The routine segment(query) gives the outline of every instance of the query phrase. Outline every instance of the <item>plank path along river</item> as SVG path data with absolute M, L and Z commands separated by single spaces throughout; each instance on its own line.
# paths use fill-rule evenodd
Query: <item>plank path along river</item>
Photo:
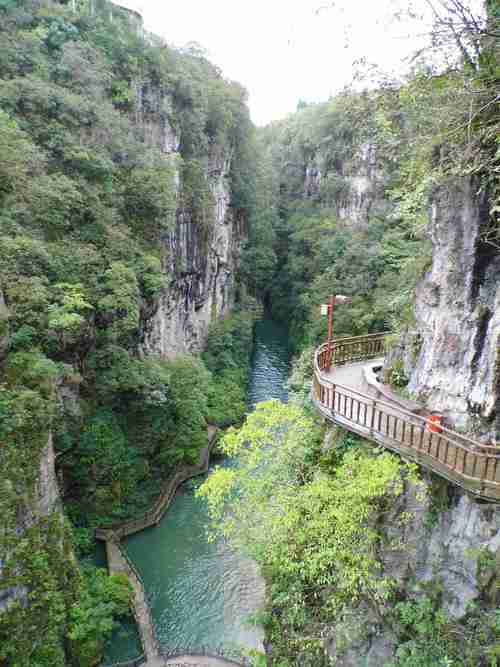
M 207 543 L 206 530 L 209 520 L 205 502 L 194 497 L 194 486 L 204 479 L 200 478 L 196 483 L 188 482 L 182 486 L 158 527 L 146 530 L 127 539 L 123 545 L 142 576 L 160 643 L 164 648 L 233 645 L 262 649 L 263 634 L 261 628 L 245 624 L 245 619 L 263 604 L 264 586 L 254 563 L 234 553 L 223 542 Z M 286 382 L 289 370 L 289 355 L 286 332 L 271 320 L 260 320 L 255 326 L 255 342 L 247 403 L 250 412 L 257 402 L 273 399 L 287 400 Z M 230 465 L 227 461 L 215 465 Z

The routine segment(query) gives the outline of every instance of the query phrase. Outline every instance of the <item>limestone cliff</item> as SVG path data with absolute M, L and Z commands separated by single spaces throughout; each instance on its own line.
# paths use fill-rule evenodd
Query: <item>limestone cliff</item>
M 230 206 L 230 193 L 228 181 L 229 160 L 222 156 L 206 160 L 206 177 L 212 199 L 212 221 L 207 230 L 192 220 L 192 213 L 188 208 L 180 207 L 176 210 L 174 230 L 164 236 L 162 252 L 166 283 L 155 314 L 146 324 L 144 331 L 143 351 L 160 354 L 167 357 L 182 353 L 200 351 L 204 345 L 210 322 L 226 314 L 232 307 L 234 300 L 235 277 L 242 238 L 242 229 L 235 219 Z
M 420 487 L 408 484 L 395 506 L 377 521 L 382 537 L 378 553 L 384 574 L 395 579 L 399 590 L 414 601 L 431 591 L 441 591 L 443 609 L 452 619 L 461 620 L 469 610 L 471 604 L 494 608 L 499 602 L 498 578 L 500 565 L 500 508 L 479 503 L 466 494 L 443 481 L 426 477 Z M 362 604 L 346 612 L 342 621 L 333 627 L 325 642 L 326 653 L 335 658 L 337 667 L 383 667 L 393 660 L 398 640 L 398 631 L 389 607 L 377 614 L 369 605 Z M 405 523 L 400 522 L 402 515 L 411 519 Z
M 487 194 L 470 178 L 455 178 L 435 189 L 430 200 L 428 234 L 433 245 L 432 264 L 416 288 L 414 328 L 406 333 L 389 355 L 387 366 L 400 359 L 408 377 L 410 391 L 429 408 L 443 412 L 447 422 L 487 441 L 499 441 L 499 427 L 500 256 L 495 246 L 487 243 L 490 220 Z M 481 503 L 446 481 L 421 471 L 424 476 L 422 489 L 408 483 L 397 505 L 375 520 L 382 536 L 379 553 L 383 573 L 396 581 L 400 593 L 405 599 L 417 600 L 430 591 L 439 591 L 442 607 L 451 619 L 464 619 L 472 606 L 487 614 L 499 604 L 500 507 Z M 378 615 L 366 604 L 347 611 L 344 619 L 333 628 L 325 645 L 338 667 L 357 667 L 360 663 L 369 667 L 382 667 L 393 660 L 400 637 L 389 608 Z M 401 517 L 411 517 L 409 522 L 402 526 Z
M 14 530 L 19 535 L 23 535 L 26 531 L 40 522 L 53 516 L 61 523 L 62 518 L 57 481 L 55 476 L 54 453 L 52 442 L 52 437 L 49 433 L 48 442 L 40 454 L 37 478 L 33 494 L 26 489 L 18 491 L 29 501 L 23 503 L 18 508 Z M 26 586 L 15 586 L 0 591 L 0 612 L 7 608 L 12 601 L 27 594 Z M 0 580 L 2 576 L 2 562 L 0 558 Z M 9 558 L 4 556 L 4 561 Z
M 388 211 L 390 206 L 385 193 L 387 178 L 386 170 L 382 169 L 377 160 L 377 147 L 374 143 L 366 142 L 352 148 L 352 153 L 348 159 L 337 159 L 332 162 L 331 157 L 320 148 L 304 167 L 304 198 L 320 198 L 331 203 L 339 219 L 348 221 L 356 225 L 367 223 L 370 216 L 382 215 Z
M 244 237 L 244 222 L 238 219 L 231 207 L 230 173 L 231 163 L 231 147 L 210 145 L 207 156 L 202 158 L 204 180 L 209 194 L 207 221 L 203 226 L 193 217 L 193 211 L 182 202 L 183 181 L 182 176 L 180 148 L 182 137 L 169 120 L 173 105 L 173 100 L 152 85 L 136 84 L 136 108 L 134 123 L 140 128 L 147 143 L 158 146 L 176 170 L 177 205 L 170 231 L 162 237 L 162 263 L 165 279 L 163 292 L 153 312 L 145 318 L 142 332 L 141 349 L 142 354 L 155 353 L 169 358 L 181 353 L 201 351 L 206 338 L 210 322 L 225 315 L 234 303 L 235 280 L 240 250 Z
M 69 34 L 74 37 L 67 50 L 81 54 L 88 46 L 79 43 L 80 33 L 73 23 L 90 24 L 107 44 L 117 47 L 113 55 L 89 47 L 90 60 L 78 68 L 92 71 L 99 94 L 95 99 L 77 87 L 74 122 L 64 135 L 68 145 L 81 130 L 80 142 L 97 142 L 89 152 L 96 158 L 101 147 L 112 176 L 106 184 L 108 222 L 122 223 L 127 241 L 119 265 L 134 264 L 136 256 L 153 260 L 154 290 L 138 290 L 140 268 L 123 272 L 116 282 L 120 287 L 131 279 L 133 298 L 125 307 L 116 309 L 116 321 L 123 319 L 129 307 L 133 323 L 130 335 L 121 341 L 127 359 L 152 354 L 168 357 L 202 350 L 210 322 L 225 315 L 234 304 L 239 252 L 245 229 L 244 217 L 231 206 L 231 168 L 238 163 L 238 141 L 227 118 L 235 125 L 244 113 L 244 92 L 238 88 L 238 103 L 219 71 L 201 56 L 175 51 L 153 36 L 144 34 L 141 17 L 136 12 L 93 0 L 83 3 L 70 3 L 72 11 L 64 15 Z M 16 300 L 4 287 L 17 281 L 19 272 L 14 271 L 14 279 L 1 275 L 0 296 L 0 392 L 0 508 L 3 514 L 3 529 L 0 535 L 0 664 L 4 639 L 29 627 L 24 643 L 36 645 L 47 622 L 35 604 L 24 604 L 25 599 L 42 599 L 47 579 L 54 580 L 54 610 L 61 594 L 67 599 L 68 580 L 79 577 L 59 500 L 58 477 L 69 488 L 74 481 L 66 479 L 82 426 L 96 397 L 88 358 L 95 353 L 97 337 L 108 327 L 111 319 L 97 315 L 100 306 L 87 308 L 88 326 L 81 328 L 82 344 L 59 349 L 54 329 L 47 334 L 50 343 L 34 361 L 19 342 L 17 348 L 9 344 L 23 322 L 15 318 Z M 175 200 L 170 213 L 160 220 L 154 217 L 155 234 L 147 238 L 146 227 L 135 230 L 135 217 L 129 229 L 124 221 L 133 216 L 125 196 L 128 176 L 146 165 L 169 180 L 165 200 Z M 88 103 L 108 115 L 106 121 L 87 124 L 78 117 L 79 108 Z M 82 397 L 59 377 L 64 365 L 73 380 L 80 376 L 88 394 Z M 4 384 L 9 353 L 19 351 L 27 369 L 15 367 L 8 382 Z M 99 301 L 105 280 L 88 264 L 83 270 L 97 279 L 89 291 Z M 52 437 L 57 451 L 60 432 L 71 444 L 58 449 L 71 456 L 60 459 L 57 477 Z M 49 299 L 40 304 L 36 325 L 48 329 Z M 62 9 L 49 3 L 42 20 L 58 22 Z M 67 651 L 64 623 L 57 619 L 59 652 Z M 102 251 L 103 267 L 113 262 L 114 247 Z M 52 94 L 69 99 L 67 90 L 53 82 Z M 33 574 L 40 553 L 44 570 L 40 582 Z M 87 202 L 89 190 L 80 199 L 90 212 L 93 202 Z M 188 183 L 189 168 L 196 168 L 196 181 Z M 70 89 L 76 72 L 69 67 L 67 74 Z M 42 276 L 43 294 L 52 279 Z M 17 26 L 14 20 L 11 27 L 16 48 Z M 70 268 L 67 281 L 78 283 Z M 34 125 L 24 118 L 28 134 Z M 150 192 L 140 195 L 147 205 Z M 171 168 L 162 171 L 162 158 Z M 100 207 L 98 216 L 100 221 L 106 217 Z M 58 424 L 53 418 L 58 402 Z M 130 185 L 131 194 L 141 178 Z M 86 180 L 77 167 L 78 179 Z M 52 355 L 58 363 L 52 369 Z M 190 133 L 189 149 L 185 135 Z M 99 20 L 88 21 L 89 14 Z
M 484 192 L 478 193 L 478 184 L 469 179 L 454 180 L 434 191 L 431 201 L 428 232 L 433 246 L 432 266 L 419 283 L 416 293 L 415 330 L 405 337 L 396 353 L 404 360 L 405 371 L 410 379 L 409 389 L 431 409 L 442 411 L 450 423 L 494 441 L 499 439 L 499 425 L 500 399 L 498 386 L 500 331 L 500 255 L 495 247 L 485 241 L 489 222 L 487 197 Z

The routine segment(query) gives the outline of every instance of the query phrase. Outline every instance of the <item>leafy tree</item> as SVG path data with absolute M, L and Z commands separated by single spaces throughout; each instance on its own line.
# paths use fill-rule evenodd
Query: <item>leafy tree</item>
M 30 141 L 28 135 L 20 130 L 17 123 L 0 109 L 0 207 L 6 196 L 21 192 L 27 186 L 29 177 L 43 168 L 44 164 L 43 154 Z
M 218 388 L 203 363 L 191 357 L 173 362 L 140 356 L 141 336 L 156 311 L 160 295 L 170 281 L 169 262 L 163 261 L 163 237 L 172 231 L 177 208 L 198 227 L 207 246 L 212 232 L 214 204 L 207 167 L 218 169 L 231 154 L 233 199 L 239 195 L 233 174 L 246 183 L 254 167 L 241 164 L 251 149 L 251 128 L 242 87 L 227 81 L 199 50 L 179 51 L 158 40 L 146 40 L 131 27 L 126 15 L 107 3 L 66 2 L 27 0 L 12 3 L 6 0 L 0 3 L 0 255 L 1 324 L 0 395 L 1 474 L 0 507 L 6 530 L 0 536 L 3 579 L 27 589 L 31 603 L 0 615 L 0 660 L 21 667 L 96 664 L 115 615 L 123 608 L 111 603 L 110 583 L 99 575 L 80 578 L 56 511 L 50 527 L 38 519 L 35 488 L 40 470 L 40 457 L 51 430 L 57 452 L 57 466 L 66 508 L 86 539 L 92 526 L 143 511 L 154 498 L 162 481 L 178 464 L 194 462 L 207 441 L 206 421 Z M 221 424 L 242 414 L 245 373 L 232 357 L 219 365 L 220 382 L 235 398 L 218 412 Z M 167 125 L 180 137 L 182 158 L 167 157 L 157 137 Z M 33 530 L 20 537 L 15 518 L 24 514 L 37 518 Z M 241 199 L 233 221 L 243 229 L 250 204 Z M 245 347 L 242 366 L 246 369 L 249 347 Z M 6 567 L 4 553 L 13 554 Z
M 115 616 L 124 616 L 128 614 L 132 591 L 131 586 L 126 576 L 121 574 L 108 576 L 104 570 L 87 566 L 83 571 L 84 584 L 78 599 L 70 610 L 68 636 L 72 658 L 80 665 L 90 667 L 100 659 L 104 646 L 104 640 L 110 637 L 115 624 Z
M 139 322 L 139 293 L 136 275 L 131 268 L 120 262 L 115 262 L 104 272 L 103 279 L 102 295 L 97 303 L 101 317 L 100 323 L 109 330 L 109 335 L 113 341 L 119 341 L 122 337 L 125 341 L 137 329 Z
M 277 627 L 268 619 L 276 658 L 290 658 L 303 650 L 302 636 L 305 631 L 309 638 L 306 649 L 319 659 L 322 653 L 321 623 L 332 623 L 345 607 L 363 600 L 377 613 L 391 596 L 393 582 L 382 572 L 376 549 L 380 539 L 374 519 L 376 513 L 389 505 L 402 492 L 404 471 L 398 459 L 389 453 L 374 457 L 359 449 L 349 449 L 335 468 L 325 467 L 320 471 L 317 467 L 320 457 L 320 430 L 313 419 L 299 406 L 273 401 L 259 404 L 239 430 L 230 429 L 222 440 L 222 449 L 227 455 L 237 458 L 238 465 L 230 468 L 217 468 L 196 493 L 207 500 L 214 531 L 258 561 L 270 582 L 270 606 Z
M 137 481 L 135 469 L 136 457 L 133 449 L 127 446 L 125 437 L 115 417 L 109 412 L 100 411 L 91 419 L 87 420 L 81 436 L 78 453 L 78 477 L 87 488 L 85 494 L 88 502 L 102 514 L 111 514 L 120 506 L 124 498 L 133 491 Z

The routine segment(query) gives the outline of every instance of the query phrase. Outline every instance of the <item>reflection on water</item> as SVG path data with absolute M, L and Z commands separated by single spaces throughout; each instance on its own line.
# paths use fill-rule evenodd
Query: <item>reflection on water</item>
M 125 544 L 127 551 L 142 574 L 160 641 L 164 647 L 190 647 L 209 646 L 214 648 L 222 644 L 241 644 L 256 648 L 262 645 L 261 629 L 245 625 L 245 618 L 261 606 L 264 593 L 263 583 L 258 574 L 255 564 L 233 553 L 221 542 L 208 544 L 206 539 L 207 513 L 205 502 L 194 497 L 194 486 L 202 481 L 201 477 L 195 482 L 188 482 L 181 488 L 159 526 L 130 537 Z M 249 410 L 258 402 L 274 398 L 286 401 L 287 394 L 285 385 L 289 368 L 289 356 L 285 331 L 270 320 L 264 320 L 256 324 L 256 336 L 248 396 Z

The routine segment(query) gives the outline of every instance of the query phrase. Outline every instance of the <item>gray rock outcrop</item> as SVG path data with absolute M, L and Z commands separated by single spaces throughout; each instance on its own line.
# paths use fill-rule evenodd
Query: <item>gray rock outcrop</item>
M 403 341 L 399 351 L 404 361 L 405 371 L 410 379 L 409 389 L 431 409 L 442 411 L 452 425 L 483 435 L 485 440 L 500 440 L 498 422 L 499 406 L 500 340 L 500 252 L 486 240 L 489 223 L 488 204 L 485 192 L 479 193 L 477 183 L 465 178 L 453 181 L 435 191 L 431 204 L 429 226 L 429 233 L 433 246 L 432 265 L 417 287 L 415 312 L 416 322 L 415 331 Z
M 446 482 L 427 477 L 420 486 L 410 483 L 390 511 L 379 517 L 377 524 L 382 535 L 379 557 L 384 575 L 396 581 L 398 589 L 405 592 L 408 598 L 416 599 L 439 586 L 443 608 L 452 619 L 464 618 L 470 604 L 486 600 L 493 607 L 500 602 L 500 593 L 497 584 L 500 571 L 500 506 L 482 504 L 460 490 L 451 488 Z M 331 628 L 325 641 L 325 651 L 336 659 L 336 667 L 383 667 L 392 661 L 397 643 L 397 628 L 393 627 L 389 609 L 378 614 L 367 604 L 363 603 L 344 612 L 343 618 Z M 439 501 L 444 506 L 435 508 L 437 486 Z

